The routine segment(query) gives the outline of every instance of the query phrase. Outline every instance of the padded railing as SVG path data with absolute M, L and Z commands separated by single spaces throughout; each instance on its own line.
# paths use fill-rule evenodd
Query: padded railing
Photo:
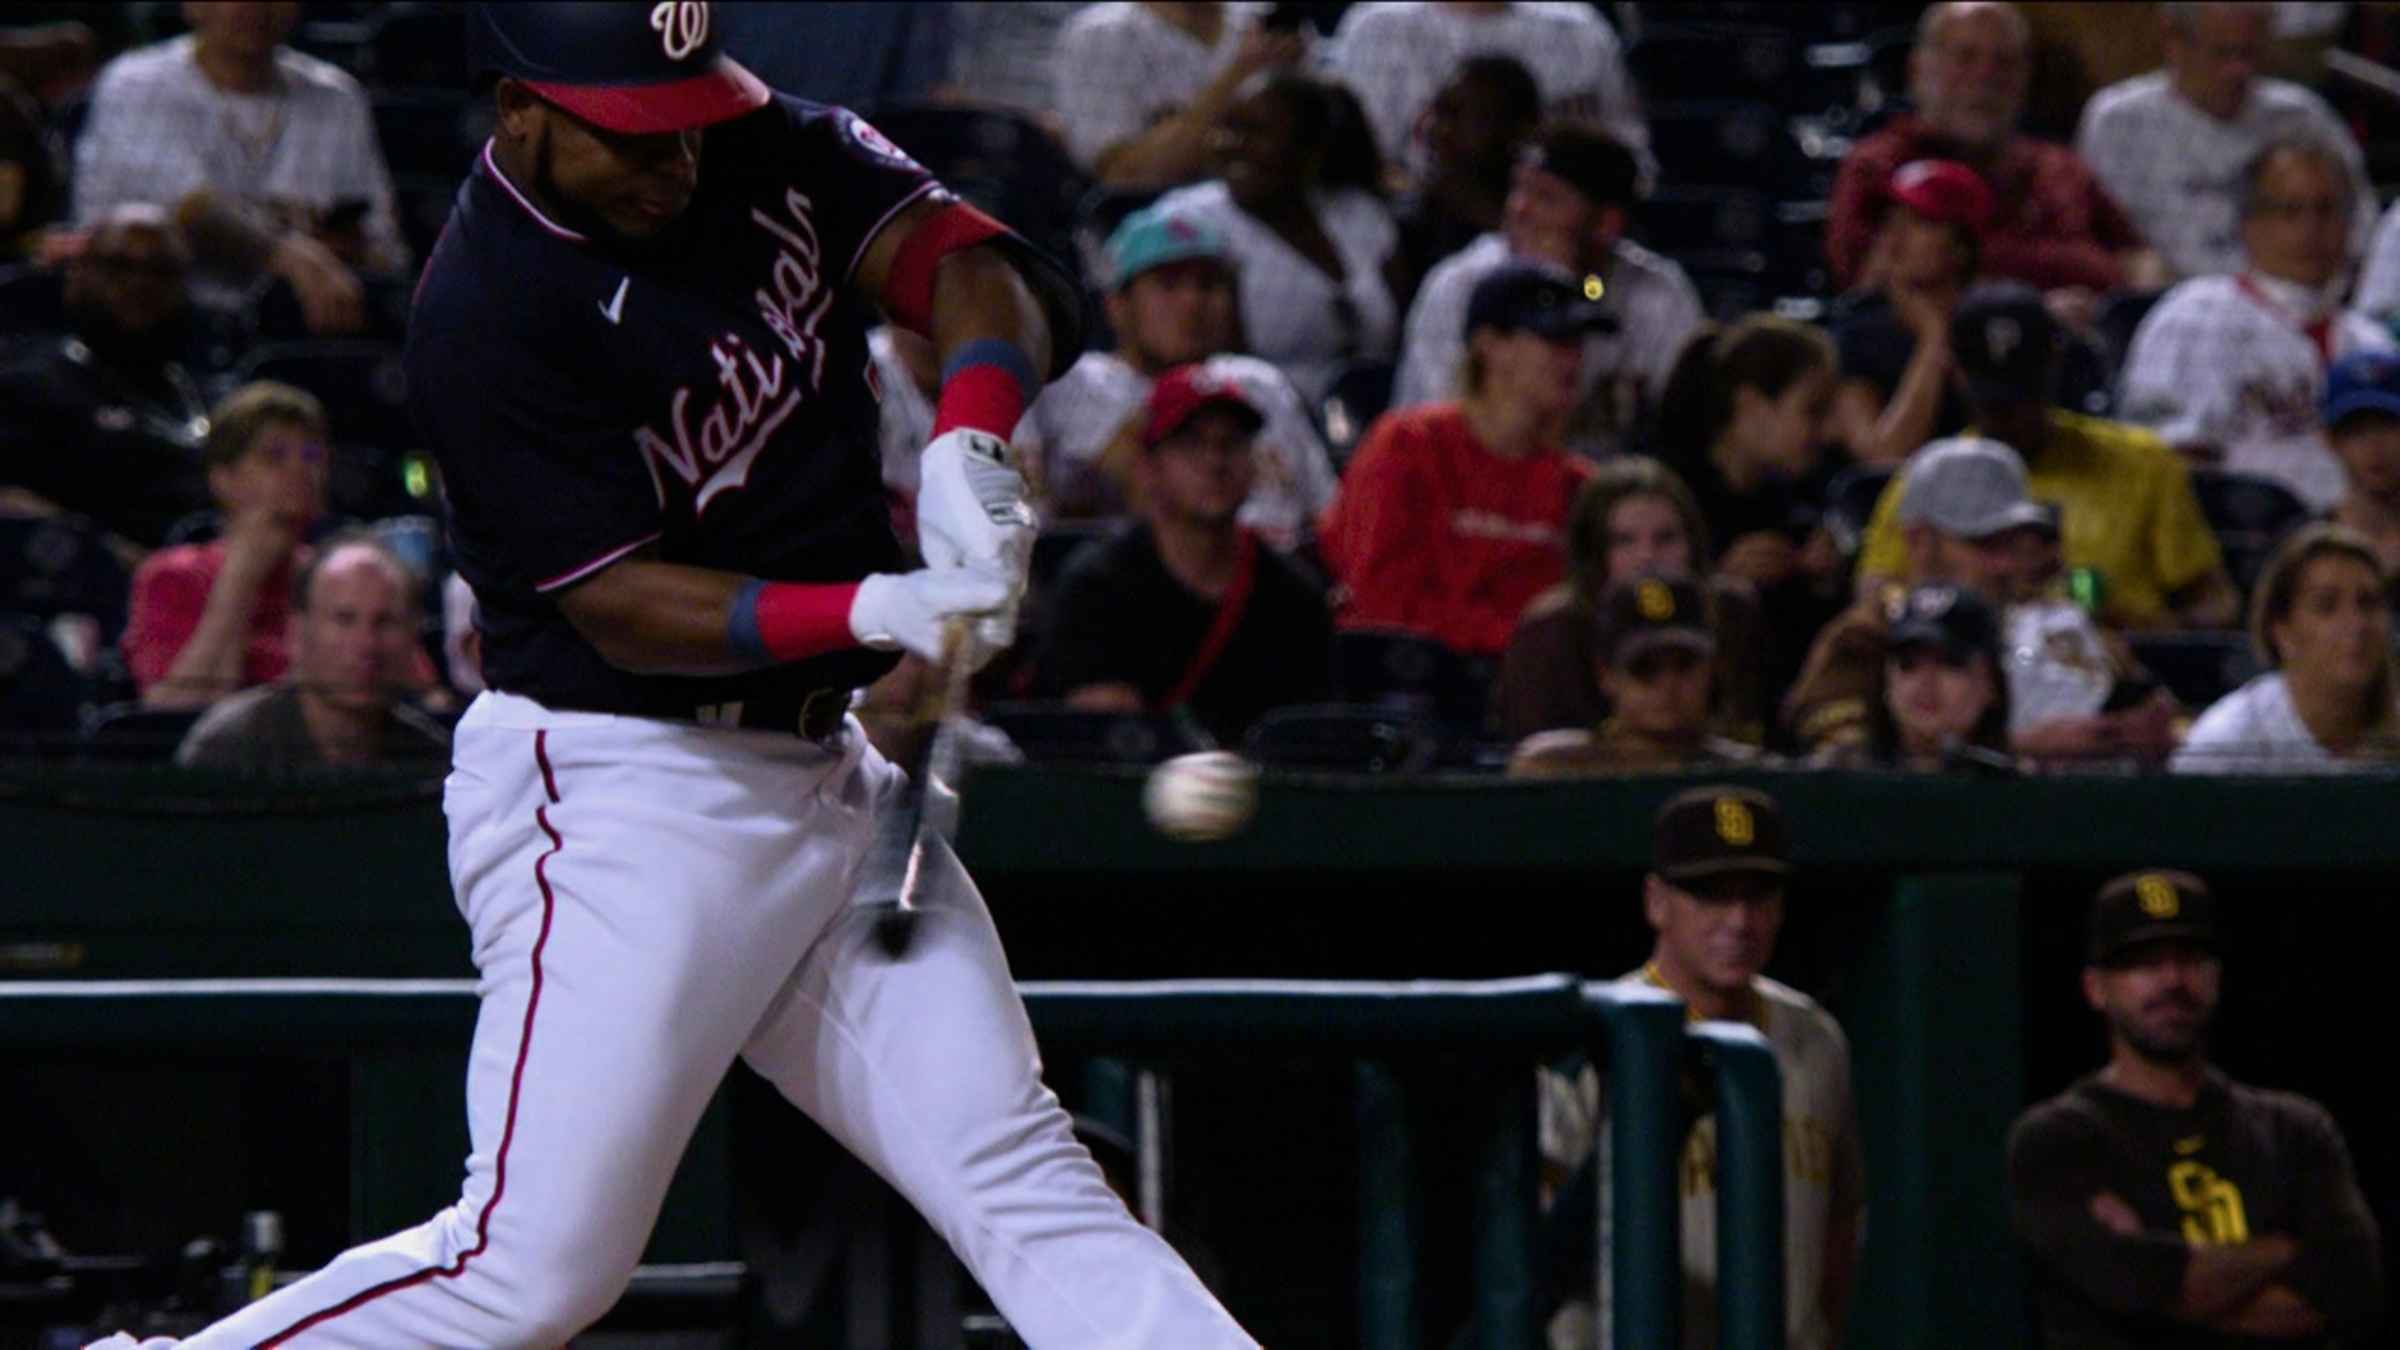
M 1266 1051 L 1383 1063 L 1429 1054 L 1486 1054 L 1532 1065 L 1576 1047 L 1606 1068 L 1613 1136 L 1608 1194 L 1614 1233 L 1646 1235 L 1607 1252 L 1616 1345 L 1680 1344 L 1677 1169 L 1687 1128 L 1679 1079 L 1688 1055 L 1714 1074 L 1719 1122 L 1718 1173 L 1722 1345 L 1732 1350 L 1781 1347 L 1783 1327 L 1779 1077 L 1763 1040 L 1748 1029 L 1707 1025 L 1686 1030 L 1682 1004 L 1661 992 L 1582 983 L 1564 974 L 1501 981 L 1373 983 L 1263 980 L 1024 984 L 1020 989 L 1043 1044 L 1165 1062 Z M 472 980 L 275 979 L 0 982 L 0 1053 L 116 1052 L 224 1054 L 229 1048 L 333 1050 L 367 1062 L 382 1049 L 466 1044 L 476 1012 Z M 1476 1345 L 1531 1348 L 1541 1342 L 1533 1275 L 1536 1244 L 1531 1074 L 1511 1075 L 1476 1164 Z M 1368 1223 L 1361 1235 L 1360 1336 L 1367 1347 L 1416 1345 L 1414 1248 L 1407 1232 Z M 1399 1197 L 1375 1192 L 1407 1177 L 1391 1155 L 1407 1146 L 1404 1133 L 1368 1128 L 1361 1139 L 1361 1221 L 1390 1210 Z M 1362 1091 L 1362 1124 L 1373 1115 Z

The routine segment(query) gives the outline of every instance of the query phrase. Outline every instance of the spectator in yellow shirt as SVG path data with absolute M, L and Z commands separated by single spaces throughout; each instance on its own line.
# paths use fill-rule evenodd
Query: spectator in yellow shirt
M 2026 462 L 2032 495 L 2061 508 L 2064 564 L 2096 582 L 2099 620 L 2120 630 L 2229 627 L 2238 619 L 2239 599 L 2181 463 L 2157 436 L 2138 427 L 2068 412 L 2052 402 L 2062 344 L 2061 332 L 2036 291 L 2011 283 L 1978 287 L 1961 305 L 1953 322 L 1952 349 L 1966 381 L 1979 433 L 2015 448 Z M 1897 474 L 1876 505 L 1857 568 L 1861 587 L 1899 580 L 1906 571 L 1905 551 L 1895 517 L 1902 479 Z

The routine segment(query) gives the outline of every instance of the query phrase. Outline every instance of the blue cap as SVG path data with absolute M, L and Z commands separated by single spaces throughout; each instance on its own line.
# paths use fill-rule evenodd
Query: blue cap
M 2334 362 L 2328 370 L 2321 406 L 2321 423 L 2329 429 L 2357 412 L 2378 411 L 2400 417 L 2400 353 L 2374 351 L 2350 353 Z
M 1105 249 L 1109 290 L 1120 290 L 1139 274 L 1167 264 L 1195 258 L 1225 263 L 1229 251 L 1222 235 L 1202 220 L 1154 205 L 1127 216 L 1107 239 Z
M 1597 276 L 1578 278 L 1564 270 L 1540 263 L 1517 261 L 1504 264 L 1478 281 L 1470 296 L 1462 337 L 1485 327 L 1511 332 L 1526 331 L 1553 338 L 1569 338 L 1595 331 L 1615 331 L 1616 318 L 1598 301 L 1604 287 Z

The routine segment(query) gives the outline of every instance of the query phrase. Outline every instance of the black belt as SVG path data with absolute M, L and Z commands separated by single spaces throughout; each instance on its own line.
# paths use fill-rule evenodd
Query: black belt
M 821 688 L 790 695 L 778 695 L 693 707 L 690 720 L 704 725 L 781 732 L 812 740 L 826 740 L 839 733 L 855 692 L 848 688 Z

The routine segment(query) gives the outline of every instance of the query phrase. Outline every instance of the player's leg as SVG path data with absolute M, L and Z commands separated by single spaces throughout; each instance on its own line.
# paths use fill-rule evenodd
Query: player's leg
M 823 861 L 785 844 L 748 852 L 732 840 L 688 836 L 763 800 L 802 818 L 763 837 L 807 826 L 807 780 L 771 761 L 728 774 L 702 756 L 659 753 L 656 739 L 578 720 L 543 737 L 512 727 L 479 726 L 462 724 L 447 804 L 454 882 L 473 931 L 483 994 L 467 1089 L 473 1148 L 462 1198 L 427 1224 L 344 1254 L 325 1268 L 186 1343 L 197 1346 L 555 1346 L 608 1310 L 640 1258 L 675 1166 L 717 1083 L 796 959 L 812 916 L 755 897 L 792 894 Z M 832 832 L 864 833 L 851 814 L 836 813 Z
M 743 1054 L 752 1065 L 908 1198 L 962 1258 L 1027 1344 L 1047 1350 L 1069 1347 L 1171 1346 L 1196 1350 L 1255 1346 L 1167 1244 L 1133 1219 L 1071 1131 L 1070 1119 L 1040 1080 L 1036 1045 L 987 910 L 955 855 L 941 848 L 906 954 L 894 961 L 875 939 L 873 915 L 853 909 L 823 937 Z M 877 759 L 865 770 L 888 783 L 895 771 Z

